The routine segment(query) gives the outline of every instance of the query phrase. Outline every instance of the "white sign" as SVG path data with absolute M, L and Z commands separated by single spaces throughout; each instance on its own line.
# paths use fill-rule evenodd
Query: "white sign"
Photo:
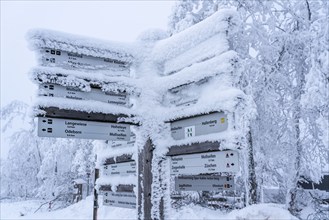
M 175 190 L 178 191 L 218 191 L 229 190 L 233 190 L 234 182 L 234 180 L 232 176 L 214 176 L 204 175 L 200 175 L 198 176 L 179 176 L 175 177 Z
M 96 57 L 85 55 L 69 52 L 59 50 L 51 49 L 45 49 L 41 50 L 42 61 L 43 65 L 50 66 L 57 66 L 72 69 L 102 70 L 106 70 L 119 71 L 121 75 L 129 75 L 129 67 L 126 63 L 119 61 L 106 58 Z
M 136 196 L 134 192 L 119 192 L 105 191 L 103 194 L 103 205 L 108 206 L 120 207 L 125 208 L 136 209 Z
M 91 139 L 108 140 L 117 140 L 126 141 L 130 139 L 130 125 L 125 124 L 113 123 L 101 122 L 91 121 L 77 120 L 57 118 L 39 117 L 38 120 L 38 137 L 48 137 L 71 138 Z
M 130 162 L 116 163 L 114 164 L 104 165 L 104 175 L 109 176 L 120 176 L 135 175 L 136 173 L 136 162 L 134 161 Z
M 228 127 L 227 116 L 223 113 L 218 112 L 214 113 L 210 113 L 212 114 L 198 116 L 185 119 L 178 120 L 173 122 L 171 122 L 171 134 L 174 140 L 179 140 L 195 136 L 197 136 L 214 133 L 225 131 Z
M 129 104 L 128 99 L 128 95 L 125 93 L 104 92 L 100 89 L 92 88 L 90 92 L 86 92 L 82 91 L 78 88 L 74 87 L 67 87 L 55 84 L 41 84 L 39 87 L 40 95 L 42 95 L 52 97 L 62 97 L 70 99 L 79 100 L 92 100 L 99 101 L 112 104 L 128 106 Z
M 191 175 L 206 174 L 224 172 L 239 172 L 239 167 L 238 152 L 229 150 L 230 151 L 223 151 L 207 153 L 190 154 L 186 155 L 172 156 L 171 159 L 171 174 L 176 175 Z
M 112 141 L 111 143 L 111 147 L 133 147 L 136 141 L 136 135 L 132 133 L 131 132 L 130 139 L 129 141 Z

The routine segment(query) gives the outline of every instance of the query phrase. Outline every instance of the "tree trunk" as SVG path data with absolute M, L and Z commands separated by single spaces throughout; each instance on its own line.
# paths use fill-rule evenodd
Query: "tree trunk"
M 288 210 L 294 215 L 298 215 L 297 198 L 297 194 L 298 182 L 300 178 L 301 165 L 302 153 L 301 132 L 300 128 L 301 116 L 301 97 L 304 92 L 305 83 L 305 74 L 307 70 L 305 68 L 305 62 L 306 58 L 302 56 L 300 63 L 296 69 L 296 73 L 297 83 L 298 83 L 295 90 L 294 95 L 295 106 L 294 111 L 294 123 L 296 139 L 296 149 L 295 168 L 296 172 L 293 181 L 292 186 L 290 190 L 289 206 Z
M 249 205 L 256 204 L 257 202 L 257 182 L 255 170 L 254 154 L 253 149 L 253 145 L 251 131 L 249 128 L 248 137 L 248 184 L 248 201 Z

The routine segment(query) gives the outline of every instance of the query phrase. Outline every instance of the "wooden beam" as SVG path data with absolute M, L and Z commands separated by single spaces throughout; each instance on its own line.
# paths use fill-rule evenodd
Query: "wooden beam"
M 220 142 L 205 142 L 201 143 L 195 143 L 190 145 L 186 145 L 174 146 L 170 147 L 168 152 L 167 155 L 168 156 L 172 156 L 184 154 L 202 153 L 205 152 L 218 151 L 220 147 Z
M 152 204 L 151 200 L 152 192 L 152 168 L 153 150 L 154 148 L 151 140 L 149 139 L 148 139 L 143 149 L 139 154 L 138 171 L 139 171 L 138 176 L 138 219 L 152 219 L 151 211 L 152 209 Z
M 128 162 L 135 161 L 132 158 L 132 154 L 123 154 L 123 155 L 115 157 L 115 158 L 113 157 L 107 158 L 104 163 L 103 165 L 106 165 L 118 163 Z
M 97 220 L 98 203 L 98 194 L 96 188 L 94 188 L 94 196 L 93 211 L 93 220 Z M 94 183 L 94 187 L 96 185 L 96 181 L 99 177 L 99 169 L 95 169 Z

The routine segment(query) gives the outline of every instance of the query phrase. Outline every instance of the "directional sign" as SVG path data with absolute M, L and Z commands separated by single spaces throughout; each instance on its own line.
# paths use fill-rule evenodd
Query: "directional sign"
M 112 147 L 133 147 L 136 141 L 136 135 L 132 133 L 131 132 L 130 139 L 129 141 L 112 141 L 111 144 Z
M 175 121 L 171 123 L 171 134 L 174 140 L 179 140 L 195 136 L 197 136 L 214 133 L 225 131 L 228 127 L 227 117 L 224 113 L 216 112 L 218 113 L 213 113 L 206 115 L 198 116 L 191 118 L 183 119 Z
M 200 96 L 200 88 L 205 85 L 208 81 L 208 77 L 198 81 L 197 82 L 193 81 L 186 84 L 175 87 L 168 90 L 164 97 L 164 104 L 167 105 L 175 105 L 176 107 L 183 106 L 188 106 L 193 105 L 197 103 Z
M 104 175 L 109 176 L 118 176 L 135 175 L 136 173 L 136 162 L 134 161 L 130 162 L 128 162 L 118 163 L 106 165 L 104 167 Z
M 103 194 L 103 205 L 108 206 L 120 207 L 125 208 L 136 209 L 136 196 L 134 192 L 119 192 L 105 191 Z
M 230 151 L 223 151 L 207 153 L 192 154 L 175 156 L 171 157 L 171 174 L 176 175 L 194 175 L 210 173 L 229 172 L 238 172 L 239 168 L 238 153 L 235 151 L 228 150 Z
M 232 176 L 212 176 L 206 175 L 202 176 L 201 175 L 197 176 L 181 176 L 175 177 L 175 190 L 178 191 L 218 191 L 229 190 L 233 190 L 234 182 L 234 180 Z
M 129 75 L 129 67 L 126 63 L 119 61 L 106 58 L 96 57 L 85 55 L 64 51 L 52 49 L 45 48 L 40 51 L 42 57 L 42 61 L 43 65 L 50 66 L 57 66 L 71 69 L 75 69 L 79 68 L 79 69 L 102 70 L 107 70 L 120 71 L 120 74 Z
M 40 117 L 38 119 L 38 137 L 49 137 L 72 138 L 90 139 L 109 140 L 124 140 L 126 141 L 130 139 L 130 126 L 126 124 L 110 123 L 92 121 L 76 120 L 58 118 Z
M 183 100 L 185 99 L 173 100 L 171 103 L 175 105 L 176 107 L 183 106 L 189 106 L 197 103 L 198 99 L 193 98 L 189 98 L 191 99 Z
M 67 87 L 55 84 L 42 84 L 39 86 L 40 94 L 42 95 L 52 97 L 62 97 L 70 99 L 81 100 L 92 100 L 99 101 L 112 104 L 128 106 L 128 97 L 126 93 L 103 92 L 101 89 L 91 88 L 91 92 L 84 92 L 79 89 L 80 88 L 74 87 Z

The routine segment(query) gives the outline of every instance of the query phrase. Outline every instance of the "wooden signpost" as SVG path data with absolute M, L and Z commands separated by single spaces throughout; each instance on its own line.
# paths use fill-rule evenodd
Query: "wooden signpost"
M 219 112 L 214 113 L 187 118 L 176 120 L 170 123 L 171 129 L 171 134 L 174 139 L 177 140 L 208 134 L 221 132 L 226 130 L 228 126 L 227 118 L 226 114 Z
M 136 162 L 134 161 L 130 162 L 116 163 L 114 164 L 104 165 L 104 169 L 103 167 L 104 173 L 102 173 L 106 176 L 121 176 L 132 175 L 136 175 Z
M 116 105 L 127 106 L 129 105 L 129 97 L 126 93 L 120 92 L 104 92 L 99 88 L 91 88 L 91 91 L 85 92 L 86 91 L 81 91 L 79 88 L 70 86 L 61 86 L 61 85 L 46 83 L 48 84 L 40 84 L 39 87 L 39 94 L 44 96 L 53 97 L 61 97 L 69 99 L 78 100 L 91 100 L 103 102 Z
M 137 199 L 136 195 L 133 190 L 133 185 L 119 185 L 118 184 L 117 189 L 114 193 L 111 186 L 109 185 L 102 185 L 99 190 L 101 195 L 103 196 L 103 205 L 106 206 L 120 207 L 123 208 L 136 209 L 137 205 Z
M 105 82 L 92 83 L 93 79 L 87 79 L 86 74 L 94 75 L 98 79 L 105 79 L 111 83 L 111 77 L 118 76 L 129 79 L 130 73 L 130 68 L 134 62 L 134 58 L 130 53 L 134 48 L 127 49 L 113 44 L 106 45 L 102 42 L 96 43 L 92 40 L 71 36 L 62 36 L 58 33 L 46 34 L 42 32 L 36 32 L 31 38 L 39 54 L 40 65 L 46 69 L 55 67 L 65 72 L 65 83 L 53 80 L 54 75 L 44 77 L 46 81 L 40 80 L 45 73 L 38 73 L 39 95 L 58 101 L 51 104 L 40 105 L 39 109 L 45 113 L 38 113 L 38 136 L 43 137 L 76 138 L 107 140 L 113 141 L 111 148 L 119 148 L 124 146 L 137 147 L 133 152 L 139 155 L 124 155 L 108 158 L 100 166 L 102 177 L 107 185 L 101 185 L 99 189 L 103 197 L 103 205 L 137 210 L 139 219 L 164 219 L 165 201 L 162 194 L 153 190 L 154 179 L 157 178 L 160 187 L 162 179 L 170 178 L 174 179 L 174 191 L 209 191 L 214 192 L 231 191 L 235 189 L 235 175 L 239 170 L 239 153 L 235 150 L 229 150 L 219 142 L 198 142 L 196 137 L 224 132 L 229 129 L 228 114 L 232 113 L 226 109 L 215 109 L 217 112 L 202 111 L 197 115 L 186 117 L 186 113 L 179 118 L 169 122 L 171 137 L 181 145 L 171 146 L 167 154 L 160 157 L 154 153 L 155 146 L 150 133 L 152 129 L 146 129 L 146 144 L 139 143 L 140 137 L 132 136 L 131 125 L 143 125 L 143 120 L 140 124 L 128 123 L 134 115 L 126 112 L 134 108 L 122 108 L 130 106 L 130 96 L 125 91 L 132 91 L 127 88 L 122 89 L 123 85 L 135 86 L 123 79 L 119 86 L 120 90 L 115 86 L 111 86 L 112 91 L 104 92 L 102 86 Z M 153 58 L 154 64 L 160 64 L 164 67 L 163 74 L 172 74 L 171 79 L 175 80 L 174 74 L 180 74 L 180 79 L 185 78 L 187 73 L 193 72 L 194 63 L 199 65 L 226 51 L 226 45 L 216 45 L 215 50 L 210 43 L 226 36 L 226 31 L 217 28 L 209 32 L 209 25 L 200 23 L 197 37 L 193 32 L 188 30 L 180 33 L 181 37 L 164 39 L 160 44 L 155 45 L 154 50 L 167 51 L 169 56 L 162 57 L 156 54 Z M 189 79 L 171 88 L 167 88 L 167 94 L 162 94 L 165 100 L 163 105 L 169 104 L 173 108 L 181 109 L 198 104 L 200 94 L 186 92 L 198 87 L 205 87 L 210 80 L 210 76 L 215 76 L 216 69 L 210 72 L 207 67 L 207 72 L 192 80 Z M 160 163 L 166 160 L 170 160 L 170 172 L 165 172 L 167 176 L 152 167 L 152 163 L 156 163 L 161 168 Z M 105 113 L 94 111 L 93 107 L 98 101 L 101 106 L 106 106 L 109 113 Z M 98 195 L 95 190 L 94 197 L 94 210 L 93 219 L 97 220 Z M 107 183 L 112 177 L 123 181 L 113 190 L 111 185 Z M 90 107 L 91 111 L 81 111 L 78 106 L 86 104 L 88 100 L 92 100 Z M 122 183 L 125 178 L 136 178 L 137 185 L 132 184 L 128 185 Z M 79 86 L 75 86 L 74 80 L 82 85 L 87 85 L 90 90 L 82 91 Z M 182 44 L 179 50 L 174 50 L 170 54 L 170 48 L 177 44 Z M 209 49 L 204 54 L 195 49 L 205 47 Z M 195 40 L 193 46 L 187 42 L 188 37 Z M 59 104 L 61 99 L 65 100 L 67 106 Z M 194 58 L 182 63 L 193 53 Z M 179 73 L 185 68 L 191 68 L 187 72 Z M 194 142 L 186 144 L 180 144 L 190 140 Z M 67 87 L 67 77 L 71 80 Z M 219 22 L 229 22 L 225 19 Z M 94 178 L 99 178 L 96 172 Z M 133 187 L 137 188 L 136 195 Z
M 233 190 L 234 184 L 234 178 L 231 176 L 219 176 L 203 175 L 200 175 L 196 176 L 176 176 L 175 179 L 175 190 L 178 191 L 209 191 L 216 192 L 226 190 Z
M 134 192 L 114 192 L 108 191 L 110 192 L 104 192 L 103 197 L 103 205 L 125 208 L 136 209 L 137 205 L 136 200 L 136 196 Z
M 119 60 L 103 57 L 99 57 L 87 55 L 80 53 L 65 51 L 58 49 L 43 48 L 39 51 L 42 58 L 42 64 L 46 66 L 54 66 L 71 69 L 102 70 L 111 70 L 120 71 L 120 75 L 129 75 L 129 64 Z
M 91 139 L 106 140 L 117 140 L 126 141 L 130 140 L 130 125 L 124 124 L 113 123 L 105 122 L 89 121 L 68 119 L 55 118 L 43 117 L 38 117 L 38 137 L 48 137 L 71 138 Z
M 196 154 L 180 155 L 171 157 L 171 175 L 193 175 L 211 173 L 232 172 L 238 172 L 239 168 L 238 157 L 238 153 L 235 151 L 217 151 L 219 152 L 203 153 Z

